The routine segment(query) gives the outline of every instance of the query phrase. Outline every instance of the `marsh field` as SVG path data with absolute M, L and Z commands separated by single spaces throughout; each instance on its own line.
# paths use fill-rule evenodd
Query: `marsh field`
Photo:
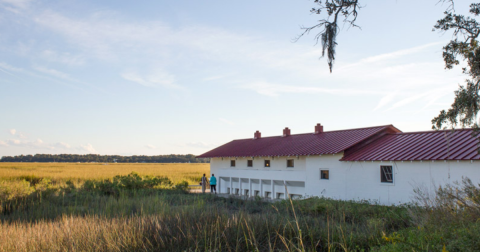
M 203 173 L 208 174 L 210 169 L 208 163 L 119 163 L 4 163 L 0 162 L 0 179 L 14 179 L 29 176 L 35 176 L 41 178 L 49 178 L 53 180 L 64 181 L 68 180 L 77 181 L 83 181 L 89 179 L 98 180 L 111 178 L 117 175 L 126 175 L 135 172 L 141 175 L 166 176 L 174 182 L 186 181 L 190 184 L 198 184 Z
M 196 184 L 203 173 L 209 173 L 209 164 L 106 164 L 48 163 L 0 163 L 0 251 L 480 251 L 480 228 L 479 187 L 466 182 L 454 188 L 440 190 L 435 200 L 424 200 L 424 208 L 415 205 L 387 206 L 377 205 L 373 202 L 342 201 L 320 198 L 268 202 L 257 198 L 248 200 L 218 197 L 208 194 L 192 194 L 187 191 L 188 184 Z M 468 198 L 468 205 L 459 204 L 458 199 L 464 196 Z

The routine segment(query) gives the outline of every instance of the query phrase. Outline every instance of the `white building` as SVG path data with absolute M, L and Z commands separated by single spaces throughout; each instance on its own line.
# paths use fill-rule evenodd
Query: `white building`
M 433 190 L 440 185 L 461 180 L 463 175 L 475 182 L 480 182 L 480 167 L 479 140 L 472 135 L 473 130 L 469 129 L 441 131 L 411 132 L 403 133 L 392 125 L 335 131 L 323 131 L 323 126 L 317 124 L 313 133 L 290 135 L 290 129 L 284 128 L 282 136 L 264 137 L 257 131 L 251 139 L 234 140 L 197 157 L 210 159 L 211 173 L 217 177 L 217 188 L 220 193 L 276 198 L 320 196 L 346 200 L 358 200 L 363 199 L 377 201 L 382 204 L 397 204 L 411 201 L 414 187 L 420 187 L 425 190 Z

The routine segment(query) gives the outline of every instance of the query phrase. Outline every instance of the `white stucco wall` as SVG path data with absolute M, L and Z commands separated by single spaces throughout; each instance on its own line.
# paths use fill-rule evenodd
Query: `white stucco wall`
M 307 169 L 306 194 L 314 196 L 323 196 L 332 198 L 349 200 L 353 199 L 357 200 L 364 199 L 377 201 L 382 204 L 395 204 L 411 202 L 413 198 L 413 188 L 418 187 L 433 192 L 436 187 L 461 180 L 463 176 L 469 177 L 473 182 L 480 182 L 480 161 L 446 161 L 427 161 L 381 162 L 377 161 L 373 162 L 342 162 L 338 161 L 342 156 L 342 154 L 326 155 L 318 157 L 311 157 L 307 159 Z M 394 175 L 393 179 L 394 183 L 381 183 L 380 176 L 380 165 L 392 165 Z M 330 180 L 320 180 L 320 168 L 329 168 Z
M 347 200 L 358 200 L 363 199 L 377 201 L 382 204 L 398 204 L 412 201 L 413 189 L 419 187 L 432 191 L 440 185 L 461 180 L 462 176 L 468 177 L 475 182 L 480 182 L 480 161 L 450 161 L 446 162 L 442 161 L 386 162 L 344 162 L 338 161 L 342 158 L 343 153 L 333 155 L 290 157 L 276 157 L 271 160 L 271 168 L 264 168 L 264 158 L 257 157 L 253 159 L 253 167 L 247 167 L 247 158 L 236 158 L 236 167 L 230 167 L 230 158 L 211 158 L 211 173 L 214 173 L 220 182 L 219 186 L 222 193 L 226 192 L 227 188 L 241 188 L 241 195 L 245 189 L 251 190 L 250 197 L 255 190 L 261 191 L 261 196 L 265 196 L 264 192 L 274 192 L 274 196 L 278 197 L 277 193 L 285 193 L 283 183 L 287 184 L 287 189 L 290 194 L 309 196 L 323 196 L 331 198 Z M 394 183 L 380 183 L 380 165 L 392 165 L 394 174 Z M 320 169 L 329 169 L 329 180 L 320 180 Z M 286 159 L 295 159 L 295 168 L 286 168 Z M 240 177 L 243 184 L 238 183 Z M 234 179 L 230 185 L 230 178 Z M 272 180 L 274 185 L 272 189 Z
M 278 197 L 280 192 L 282 199 L 286 197 L 284 184 L 287 185 L 288 194 L 305 195 L 306 165 L 306 157 L 284 157 L 262 158 L 256 157 L 253 159 L 253 167 L 247 167 L 247 160 L 252 160 L 251 158 L 240 158 L 234 159 L 224 158 L 212 158 L 210 161 L 211 174 L 215 174 L 219 182 L 217 186 L 221 193 L 226 193 L 228 189 L 232 193 L 236 193 L 235 189 L 239 189 L 239 193 L 243 195 L 246 189 L 250 190 L 250 196 L 253 195 L 255 190 L 259 191 L 261 196 L 265 196 L 265 192 L 273 193 L 274 197 Z M 287 166 L 287 159 L 294 159 L 294 168 L 288 168 Z M 264 159 L 270 160 L 270 167 L 264 167 Z M 236 166 L 231 168 L 230 164 L 230 160 L 236 160 Z M 241 184 L 237 181 L 242 180 Z

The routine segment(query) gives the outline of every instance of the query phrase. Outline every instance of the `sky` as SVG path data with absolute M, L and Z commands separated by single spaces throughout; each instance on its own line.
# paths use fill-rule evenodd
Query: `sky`
M 363 1 L 357 22 L 361 29 L 341 25 L 333 74 L 329 72 L 326 59 L 321 57 L 321 45 L 315 45 L 314 33 L 293 42 L 302 31 L 300 27 L 314 25 L 322 17 L 309 12 L 315 5 L 313 0 L 199 1 L 48 0 L 0 0 L 0 156 L 43 153 L 58 154 L 62 153 L 135 155 L 200 154 L 234 139 L 251 138 L 257 129 L 265 136 L 281 135 L 283 128 L 290 127 L 292 134 L 314 132 L 314 124 L 321 123 L 326 131 L 392 124 L 404 132 L 431 130 L 431 119 L 453 102 L 454 92 L 465 79 L 460 67 L 445 71 L 442 56 L 442 48 L 453 35 L 431 30 L 448 6 L 437 1 L 390 0 L 382 1 Z M 456 13 L 467 13 L 469 1 L 456 1 Z

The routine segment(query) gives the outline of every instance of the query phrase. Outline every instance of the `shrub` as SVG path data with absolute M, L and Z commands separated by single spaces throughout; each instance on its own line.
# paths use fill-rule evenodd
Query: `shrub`
M 11 200 L 18 198 L 22 198 L 26 197 L 35 191 L 33 187 L 30 186 L 31 184 L 25 180 L 20 180 L 22 181 L 0 181 L 0 202 L 3 202 Z
M 174 186 L 174 189 L 179 190 L 186 192 L 188 191 L 188 186 L 189 186 L 187 181 L 183 181 L 178 183 Z
M 107 179 L 102 181 L 86 180 L 83 186 L 83 190 L 100 192 L 107 195 L 119 195 L 120 191 L 130 191 L 150 189 L 175 189 L 174 185 L 167 177 L 159 176 L 141 176 L 133 171 L 131 174 L 126 175 L 120 175 L 116 176 L 111 180 Z M 182 188 L 182 186 L 188 186 L 189 183 L 183 182 L 178 188 Z

